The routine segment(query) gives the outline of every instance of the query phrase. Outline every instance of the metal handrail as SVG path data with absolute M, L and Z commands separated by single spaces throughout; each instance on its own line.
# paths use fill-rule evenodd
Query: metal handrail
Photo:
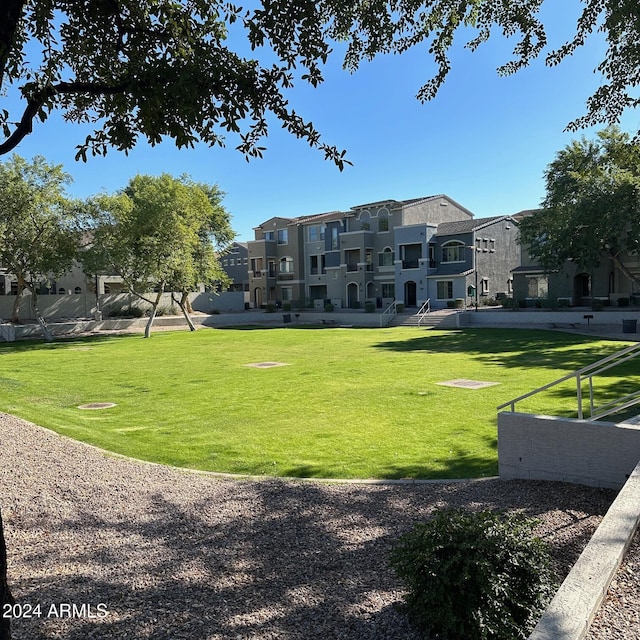
M 611 407 L 612 403 L 605 404 L 598 412 L 594 409 L 593 396 L 593 377 L 611 368 L 634 358 L 640 355 L 640 343 L 636 343 L 609 356 L 588 365 L 578 370 L 500 405 L 496 407 L 498 411 L 510 407 L 511 412 L 515 412 L 515 404 L 523 400 L 573 378 L 576 378 L 576 393 L 578 418 L 583 420 L 582 393 L 582 381 L 587 378 L 589 385 L 590 407 L 590 418 L 602 417 L 640 403 L 640 390 L 637 399 L 626 405 L 618 407 L 614 410 L 601 413 L 603 409 Z M 624 401 L 635 393 L 618 400 L 617 402 Z
M 418 326 L 421 326 L 421 323 L 430 312 L 431 311 L 430 306 L 430 299 L 429 297 L 416 314 L 419 317 L 418 322 Z
M 395 299 L 384 311 L 381 315 L 380 322 L 380 327 L 388 326 L 391 321 L 397 313 L 397 305 L 398 303 Z

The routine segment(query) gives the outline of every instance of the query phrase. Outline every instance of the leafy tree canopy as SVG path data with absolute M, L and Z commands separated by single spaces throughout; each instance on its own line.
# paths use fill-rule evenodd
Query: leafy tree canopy
M 78 148 L 78 158 L 86 159 L 87 153 L 104 154 L 110 146 L 126 152 L 141 138 L 155 145 L 168 136 L 181 148 L 200 142 L 221 146 L 227 133 L 239 135 L 238 149 L 248 157 L 261 155 L 271 115 L 293 134 L 319 149 L 342 169 L 346 161 L 344 152 L 323 142 L 317 130 L 289 105 L 285 93 L 297 80 L 317 85 L 322 82 L 322 66 L 337 41 L 347 44 L 344 66 L 350 70 L 379 53 L 400 53 L 423 42 L 438 66 L 437 74 L 426 82 L 418 94 L 420 101 L 433 98 L 450 70 L 449 50 L 461 28 L 472 35 L 466 46 L 474 50 L 497 30 L 516 40 L 512 58 L 499 68 L 499 74 L 512 74 L 545 51 L 547 65 L 555 65 L 584 45 L 592 31 L 604 31 L 609 46 L 598 68 L 604 81 L 588 102 L 587 113 L 570 124 L 573 129 L 599 122 L 617 122 L 625 108 L 639 105 L 633 93 L 640 83 L 640 9 L 636 0 L 584 0 L 581 15 L 565 44 L 555 51 L 546 51 L 548 37 L 540 16 L 543 0 L 346 0 L 251 0 L 249 9 L 221 0 L 3 0 L 0 10 L 0 89 L 17 91 L 22 101 L 19 114 L 0 108 L 0 122 L 4 135 L 0 153 L 11 151 L 32 130 L 33 120 L 44 120 L 54 109 L 61 109 L 68 121 L 91 123 L 96 129 Z M 246 43 L 228 37 L 230 29 L 239 28 L 246 37 Z
M 559 270 L 566 260 L 572 260 L 589 271 L 598 266 L 606 254 L 626 276 L 640 286 L 639 282 L 620 259 L 623 254 L 636 254 L 640 248 L 640 147 L 632 141 L 629 135 L 614 127 L 609 127 L 598 134 L 597 140 L 582 139 L 573 142 L 559 152 L 546 171 L 546 196 L 541 211 L 521 221 L 520 228 L 521 242 L 529 247 L 529 254 L 548 270 Z
M 218 261 L 218 250 L 224 249 L 234 236 L 228 214 L 221 204 L 223 194 L 216 186 L 197 184 L 187 177 L 177 178 L 165 174 L 157 176 L 136 175 L 119 194 L 99 196 L 89 203 L 94 225 L 91 243 L 83 258 L 86 270 L 91 273 L 116 273 L 122 278 L 130 292 L 152 305 L 152 311 L 145 334 L 148 337 L 163 291 L 179 291 L 183 295 L 179 301 L 190 327 L 194 328 L 188 317 L 186 302 L 189 293 L 195 291 L 200 284 L 215 286 L 228 280 Z
M 15 154 L 8 160 L 0 164 L 0 263 L 17 278 L 18 294 L 15 301 L 12 320 L 18 322 L 20 299 L 25 289 L 30 291 L 36 316 L 45 330 L 45 334 L 50 337 L 38 311 L 36 294 L 40 285 L 70 269 L 78 250 L 79 236 L 76 223 L 75 208 L 65 194 L 65 186 L 71 179 L 59 165 L 49 165 L 43 157 L 36 157 L 30 163 Z

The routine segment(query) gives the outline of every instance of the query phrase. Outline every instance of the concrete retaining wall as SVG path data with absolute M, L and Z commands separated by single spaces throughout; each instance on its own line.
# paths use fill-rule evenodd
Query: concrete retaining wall
M 530 636 L 528 640 L 581 640 L 585 637 L 634 536 L 640 522 L 640 463 L 632 472 L 628 480 L 607 512 L 601 523 L 558 591 Z
M 461 312 L 455 316 L 459 327 L 512 327 L 538 325 L 542 328 L 550 328 L 554 325 L 560 328 L 570 326 L 592 328 L 602 325 L 615 325 L 622 326 L 622 320 L 640 320 L 640 310 L 623 310 L 594 312 L 587 309 L 579 310 L 550 311 L 546 310 L 521 310 L 517 311 L 480 309 L 478 312 L 472 311 Z M 594 316 L 588 321 L 583 317 L 586 315 Z
M 48 295 L 38 295 L 38 305 L 43 316 L 47 321 L 72 318 L 93 318 L 98 308 L 103 312 L 103 317 L 107 317 L 111 309 L 120 309 L 126 307 L 132 307 L 146 309 L 151 306 L 130 293 L 106 294 L 99 296 L 97 308 L 95 294 L 89 293 L 80 294 Z M 218 295 L 204 292 L 189 295 L 194 310 L 208 313 L 214 310 L 221 311 L 242 311 L 244 307 L 244 292 L 224 292 Z M 35 320 L 31 304 L 31 295 L 27 294 L 22 297 L 20 308 L 20 317 L 22 321 Z M 0 296 L 0 318 L 7 319 L 11 317 L 15 296 Z M 167 293 L 162 296 L 160 307 L 168 308 L 172 307 L 171 294 Z
M 604 422 L 594 422 L 519 413 L 503 412 L 498 414 L 498 452 L 500 477 L 504 479 L 532 479 L 562 481 L 586 485 L 618 489 L 622 487 L 640 459 L 640 427 L 633 425 L 620 425 Z

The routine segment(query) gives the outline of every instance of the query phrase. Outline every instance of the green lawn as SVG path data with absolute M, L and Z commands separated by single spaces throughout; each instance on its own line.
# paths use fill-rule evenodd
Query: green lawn
M 344 478 L 477 477 L 497 474 L 496 406 L 626 345 L 553 332 L 514 330 L 429 331 L 401 327 L 385 329 L 205 329 L 195 332 L 159 332 L 146 341 L 139 336 L 93 338 L 52 343 L 26 342 L 0 346 L 0 410 L 112 451 L 147 460 L 191 468 L 236 473 Z M 569 385 L 524 404 L 521 409 L 574 416 L 575 406 Z M 629 364 L 625 370 L 610 372 L 601 395 L 631 384 L 637 388 L 639 379 Z M 434 383 L 461 378 L 500 383 L 480 390 L 443 387 Z M 118 407 L 100 411 L 79 411 L 77 404 L 114 401 Z M 267 361 L 281 362 L 288 365 L 264 370 L 244 365 Z

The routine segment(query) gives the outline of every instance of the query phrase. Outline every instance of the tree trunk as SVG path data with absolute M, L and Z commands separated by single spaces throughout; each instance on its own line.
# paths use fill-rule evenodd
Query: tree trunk
M 155 299 L 152 303 L 152 307 L 150 315 L 147 323 L 145 328 L 144 337 L 146 338 L 150 337 L 151 333 L 151 329 L 157 313 L 157 310 L 161 300 L 163 291 L 163 286 L 161 286 L 157 294 Z
M 4 536 L 1 510 L 0 513 L 0 640 L 11 640 L 10 617 L 2 617 L 6 604 L 14 605 L 14 601 L 10 592 L 7 579 L 7 561 L 6 546 Z
M 15 323 L 19 323 L 19 313 L 20 305 L 25 288 L 25 286 L 19 279 L 18 284 L 18 289 L 14 301 L 13 305 L 11 322 Z
M 30 288 L 31 294 L 31 300 L 32 308 L 38 323 L 42 329 L 45 341 L 49 342 L 53 342 L 53 337 L 44 319 L 40 313 L 38 305 L 37 294 L 34 288 Z
M 181 299 L 177 301 L 172 291 L 172 300 L 178 304 L 182 312 L 189 327 L 190 331 L 196 331 L 196 328 L 190 316 L 191 311 L 189 301 L 189 296 L 188 292 L 183 291 L 181 295 Z

